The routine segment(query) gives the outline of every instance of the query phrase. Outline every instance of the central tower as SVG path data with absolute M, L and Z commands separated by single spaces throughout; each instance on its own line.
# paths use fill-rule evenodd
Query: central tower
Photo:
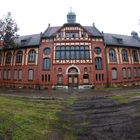
M 76 23 L 76 15 L 73 11 L 72 13 L 72 9 L 67 15 L 67 23 Z

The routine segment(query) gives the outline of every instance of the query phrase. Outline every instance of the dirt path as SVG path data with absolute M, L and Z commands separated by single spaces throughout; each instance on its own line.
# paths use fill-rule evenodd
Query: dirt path
M 70 124 L 69 129 L 68 127 L 67 131 L 71 131 L 77 138 L 77 140 L 140 140 L 140 101 L 134 101 L 127 103 L 119 103 L 107 97 L 92 97 L 94 98 L 82 99 L 77 99 L 75 103 L 71 106 L 70 110 L 62 114 L 61 115 L 61 121 L 62 119 L 64 124 L 65 123 Z
M 44 91 L 21 89 L 18 90 L 14 89 L 0 89 L 0 95 L 13 96 L 17 96 L 33 98 L 53 99 L 57 99 L 59 98 L 63 99 L 71 97 L 75 99 L 74 104 L 66 107 L 64 111 L 59 114 L 60 122 L 53 128 L 60 131 L 53 134 L 53 138 L 48 139 L 51 140 L 65 140 L 63 135 L 66 134 L 73 135 L 77 139 L 70 138 L 67 140 L 140 140 L 140 102 L 139 98 L 125 103 L 121 103 L 110 98 L 113 95 L 120 95 L 127 94 L 140 93 L 140 87 L 134 87 L 136 88 L 111 89 L 93 90 L 77 91 L 79 90 L 69 91 L 61 91 L 63 90 L 55 91 Z

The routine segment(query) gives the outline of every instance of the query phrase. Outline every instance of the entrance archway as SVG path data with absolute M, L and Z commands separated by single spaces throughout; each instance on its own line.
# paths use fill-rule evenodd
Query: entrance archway
M 79 72 L 77 68 L 75 67 L 71 67 L 67 70 L 68 78 L 68 86 L 71 87 L 77 87 L 78 85 L 78 76 Z

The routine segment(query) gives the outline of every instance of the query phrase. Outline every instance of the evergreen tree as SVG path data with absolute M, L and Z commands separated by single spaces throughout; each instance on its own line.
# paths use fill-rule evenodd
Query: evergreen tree
M 6 48 L 16 47 L 15 39 L 19 36 L 17 34 L 18 28 L 16 22 L 13 20 L 10 12 L 8 12 L 6 16 L 4 18 L 0 19 L 0 40 L 4 41 L 3 42 L 3 46 Z

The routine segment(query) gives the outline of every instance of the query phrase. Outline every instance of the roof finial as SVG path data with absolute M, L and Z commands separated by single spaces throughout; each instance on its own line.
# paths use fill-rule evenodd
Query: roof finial
M 70 7 L 70 11 L 72 14 L 72 7 Z

